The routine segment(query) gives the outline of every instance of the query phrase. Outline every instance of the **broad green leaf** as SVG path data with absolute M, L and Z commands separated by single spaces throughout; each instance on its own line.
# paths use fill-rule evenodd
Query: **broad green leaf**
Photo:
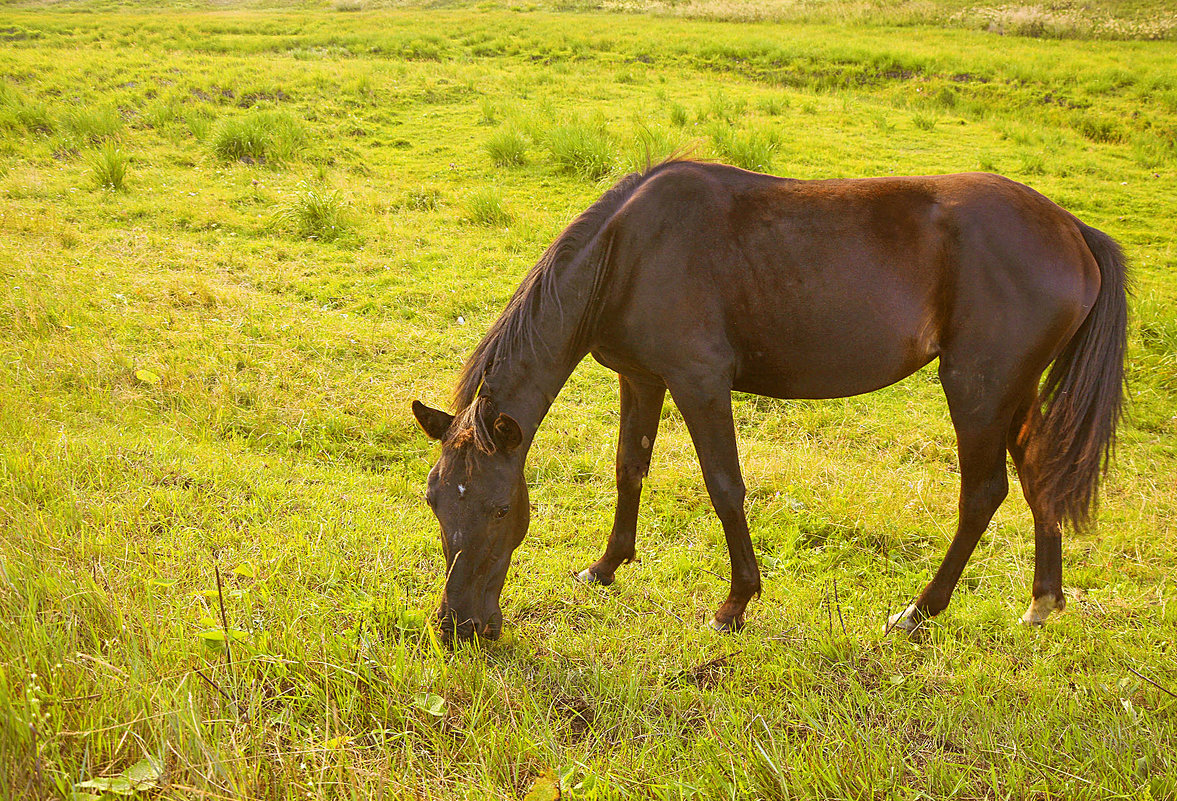
M 130 795 L 134 792 L 134 788 L 130 780 L 124 776 L 106 777 L 92 779 L 78 784 L 77 786 L 83 788 L 94 789 L 104 792 L 112 793 L 120 795 Z
M 396 627 L 403 631 L 419 631 L 424 628 L 425 620 L 425 612 L 421 610 L 412 610 L 406 609 L 399 612 L 397 616 Z
M 162 776 L 162 765 L 151 757 L 146 757 L 127 769 L 124 774 L 137 790 L 153 789 Z
M 250 562 L 245 562 L 235 567 L 232 572 L 237 575 L 253 579 L 257 576 L 255 567 Z
M 414 696 L 413 701 L 414 705 L 431 715 L 437 717 L 442 717 L 445 712 L 445 700 L 440 696 L 430 693 L 419 693 Z
M 222 628 L 210 628 L 198 632 L 197 636 L 206 641 L 223 643 L 226 639 L 226 631 Z M 228 633 L 230 638 L 235 641 L 244 640 L 248 638 L 248 633 L 237 629 L 229 629 Z
M 151 757 L 147 757 L 134 764 L 117 777 L 99 777 L 77 784 L 78 788 L 94 789 L 104 793 L 113 793 L 119 795 L 131 795 L 136 792 L 154 789 L 162 775 L 162 765 Z M 88 798 L 98 798 L 89 794 L 80 794 L 75 791 L 72 796 L 77 799 Z
M 153 385 L 159 382 L 160 376 L 152 371 L 145 369 L 140 369 L 135 372 L 135 377 L 142 382 Z

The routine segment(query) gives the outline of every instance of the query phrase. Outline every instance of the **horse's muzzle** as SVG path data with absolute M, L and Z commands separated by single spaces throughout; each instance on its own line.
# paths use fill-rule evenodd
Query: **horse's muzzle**
M 438 613 L 438 623 L 443 640 L 452 647 L 460 642 L 468 642 L 476 639 L 495 640 L 500 639 L 502 628 L 502 615 L 497 610 L 484 619 L 479 616 L 460 616 L 443 606 Z

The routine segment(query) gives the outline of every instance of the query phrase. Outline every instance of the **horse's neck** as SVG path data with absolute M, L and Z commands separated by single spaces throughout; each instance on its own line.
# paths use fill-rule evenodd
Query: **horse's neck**
M 495 401 L 497 409 L 514 417 L 525 434 L 525 441 L 529 443 L 558 394 L 588 350 L 582 343 L 575 343 L 576 329 L 592 291 L 592 276 L 567 272 L 558 279 L 557 292 L 560 299 L 559 306 L 547 300 L 539 304 L 539 311 L 534 322 L 536 335 L 533 347 L 524 344 L 511 359 L 496 361 L 484 379 L 487 394 Z

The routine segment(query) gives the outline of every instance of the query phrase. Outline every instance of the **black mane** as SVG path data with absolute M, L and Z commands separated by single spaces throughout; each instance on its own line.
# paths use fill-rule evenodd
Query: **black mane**
M 505 308 L 467 360 L 460 374 L 454 393 L 454 404 L 460 418 L 471 417 L 478 418 L 478 414 L 463 414 L 474 404 L 488 368 L 496 361 L 508 361 L 523 351 L 548 346 L 539 335 L 536 323 L 541 308 L 549 303 L 562 312 L 562 305 L 556 289 L 560 271 L 575 261 L 576 256 L 591 243 L 602 227 L 648 177 L 667 162 L 640 172 L 630 173 L 620 180 L 568 226 L 547 249 L 536 264 L 527 274 Z M 587 321 L 592 315 L 600 279 L 594 278 L 594 294 L 577 325 L 574 348 L 589 334 Z M 605 265 L 600 262 L 595 268 L 601 271 Z

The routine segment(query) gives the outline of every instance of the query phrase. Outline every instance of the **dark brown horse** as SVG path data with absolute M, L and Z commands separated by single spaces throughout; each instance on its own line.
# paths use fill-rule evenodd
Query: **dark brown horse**
M 732 417 L 731 390 L 782 398 L 833 398 L 865 393 L 897 382 L 935 359 L 957 437 L 961 480 L 958 529 L 940 568 L 914 603 L 888 623 L 907 632 L 946 608 L 967 560 L 1007 491 L 1005 452 L 1012 457 L 1035 522 L 1036 561 L 1031 603 L 1022 620 L 1037 624 L 1065 604 L 1061 583 L 1061 521 L 1081 528 L 1091 520 L 1121 410 L 1127 311 L 1125 261 L 1117 243 L 1024 185 L 986 174 L 815 181 L 786 180 L 717 164 L 668 162 L 622 179 L 568 227 L 542 256 L 468 360 L 457 385 L 455 416 L 414 401 L 413 412 L 427 435 L 442 442 L 441 457 L 429 475 L 426 497 L 441 525 L 447 577 L 439 614 L 443 632 L 463 638 L 498 636 L 503 621 L 498 601 L 512 554 L 530 522 L 524 462 L 537 427 L 575 367 L 587 353 L 619 374 L 621 423 L 616 466 L 618 503 L 605 553 L 579 577 L 609 585 L 619 565 L 634 560 L 636 516 L 667 389 L 680 410 L 696 448 L 708 492 L 723 526 L 731 561 L 731 591 L 710 622 L 719 631 L 737 630 L 761 582 L 744 512 L 745 495 Z

